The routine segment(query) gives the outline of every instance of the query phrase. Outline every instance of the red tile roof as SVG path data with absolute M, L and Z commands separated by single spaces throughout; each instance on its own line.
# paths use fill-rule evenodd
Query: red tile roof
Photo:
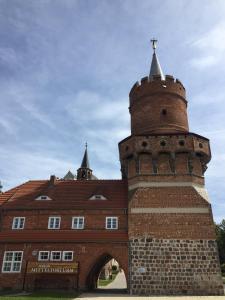
M 8 208 L 33 209 L 72 209 L 72 208 L 76 209 L 101 208 L 99 209 L 108 208 L 127 208 L 128 195 L 127 194 L 127 181 L 123 180 L 67 180 L 69 181 L 61 180 L 56 180 L 53 184 L 48 180 L 40 180 L 36 181 L 29 181 L 0 195 L 0 205 L 6 209 Z M 102 195 L 108 199 L 106 200 L 89 200 L 89 198 L 95 194 Z M 49 196 L 53 200 L 34 200 L 41 195 Z
M 9 242 L 13 243 L 22 242 L 69 242 L 96 242 L 100 241 L 111 242 L 128 242 L 128 236 L 127 232 L 117 230 L 116 232 L 111 231 L 111 232 L 107 230 L 107 232 L 103 230 L 98 232 L 94 231 L 71 232 L 71 230 L 64 230 L 56 231 L 48 230 L 32 231 L 32 233 L 28 230 L 19 231 L 15 232 L 11 231 L 0 232 L 0 243 L 4 243 Z

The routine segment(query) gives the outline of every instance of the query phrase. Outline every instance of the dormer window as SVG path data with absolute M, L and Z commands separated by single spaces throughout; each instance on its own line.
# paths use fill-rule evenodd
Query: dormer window
M 42 201 L 48 200 L 52 200 L 49 196 L 45 195 L 41 195 L 34 200 L 44 200 Z
M 104 196 L 100 194 L 96 194 L 92 196 L 88 199 L 91 200 L 106 200 L 108 199 Z

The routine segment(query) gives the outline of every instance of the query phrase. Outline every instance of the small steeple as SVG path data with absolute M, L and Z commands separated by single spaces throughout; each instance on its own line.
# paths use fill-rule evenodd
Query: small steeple
M 153 75 L 159 75 L 161 76 L 161 80 L 164 80 L 164 75 L 161 68 L 158 58 L 156 54 L 156 47 L 157 41 L 154 37 L 151 41 L 152 42 L 153 54 L 151 65 L 149 77 L 152 78 Z
M 92 178 L 92 170 L 90 168 L 88 156 L 87 147 L 87 142 L 85 145 L 85 150 L 83 158 L 81 165 L 81 166 L 77 171 L 77 179 L 80 180 L 91 180 Z
M 81 166 L 81 168 L 91 168 L 89 166 L 89 162 L 87 148 L 87 142 L 85 145 L 85 151 Z

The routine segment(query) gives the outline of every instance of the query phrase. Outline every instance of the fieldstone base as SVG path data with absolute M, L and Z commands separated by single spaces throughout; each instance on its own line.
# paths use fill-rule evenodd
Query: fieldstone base
M 163 239 L 141 238 L 130 239 L 130 293 L 140 295 L 180 295 L 184 294 L 193 295 L 223 295 L 224 291 L 218 258 L 217 247 L 215 240 L 181 240 Z

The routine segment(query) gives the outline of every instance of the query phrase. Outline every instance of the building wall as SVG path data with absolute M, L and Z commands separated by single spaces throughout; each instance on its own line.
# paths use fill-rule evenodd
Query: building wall
M 38 251 L 74 251 L 73 261 L 79 263 L 79 269 L 78 280 L 74 274 L 72 275 L 54 275 L 55 286 L 50 286 L 57 288 L 58 282 L 62 281 L 66 278 L 68 281 L 68 287 L 74 287 L 74 283 L 78 282 L 79 289 L 85 290 L 87 287 L 87 279 L 89 274 L 92 269 L 98 262 L 101 257 L 105 255 L 108 255 L 117 260 L 127 276 L 128 276 L 128 247 L 127 243 L 104 243 L 100 242 L 86 243 L 68 243 L 35 243 L 31 244 L 27 243 L 13 244 L 0 244 L 0 256 L 1 260 L 0 265 L 2 271 L 2 259 L 5 251 L 23 251 L 23 259 L 21 273 L 0 273 L 0 282 L 1 284 L 0 289 L 15 289 L 20 290 L 24 288 L 27 290 L 31 290 L 35 288 L 35 280 L 37 279 L 46 278 L 46 274 L 26 274 L 26 268 L 27 262 L 38 262 Z
M 150 294 L 160 295 L 179 294 L 202 295 L 224 295 L 223 286 L 218 258 L 217 245 L 215 239 L 215 229 L 210 205 L 202 195 L 206 196 L 206 194 L 201 193 L 193 187 L 173 187 L 166 187 L 139 188 L 130 192 L 129 213 L 129 232 L 130 270 L 130 290 L 132 294 Z
M 84 230 L 100 230 L 105 229 L 105 221 L 107 216 L 117 216 L 118 218 L 119 229 L 123 230 L 127 230 L 127 219 L 126 210 L 120 209 L 115 210 L 111 209 L 106 210 L 102 209 L 102 210 L 97 209 L 89 210 L 17 210 L 13 210 L 5 211 L 3 217 L 2 222 L 1 231 L 10 230 L 12 229 L 13 217 L 26 217 L 24 230 L 48 230 L 48 220 L 50 216 L 61 216 L 60 230 L 67 230 L 71 229 L 72 225 L 72 217 L 77 216 L 84 216 L 85 220 L 84 226 Z
M 217 246 L 215 240 L 167 239 L 160 239 L 147 237 L 143 238 L 130 239 L 131 270 L 130 268 L 131 283 L 131 294 L 172 295 L 184 294 L 197 295 L 223 295 L 223 287 L 218 260 Z

